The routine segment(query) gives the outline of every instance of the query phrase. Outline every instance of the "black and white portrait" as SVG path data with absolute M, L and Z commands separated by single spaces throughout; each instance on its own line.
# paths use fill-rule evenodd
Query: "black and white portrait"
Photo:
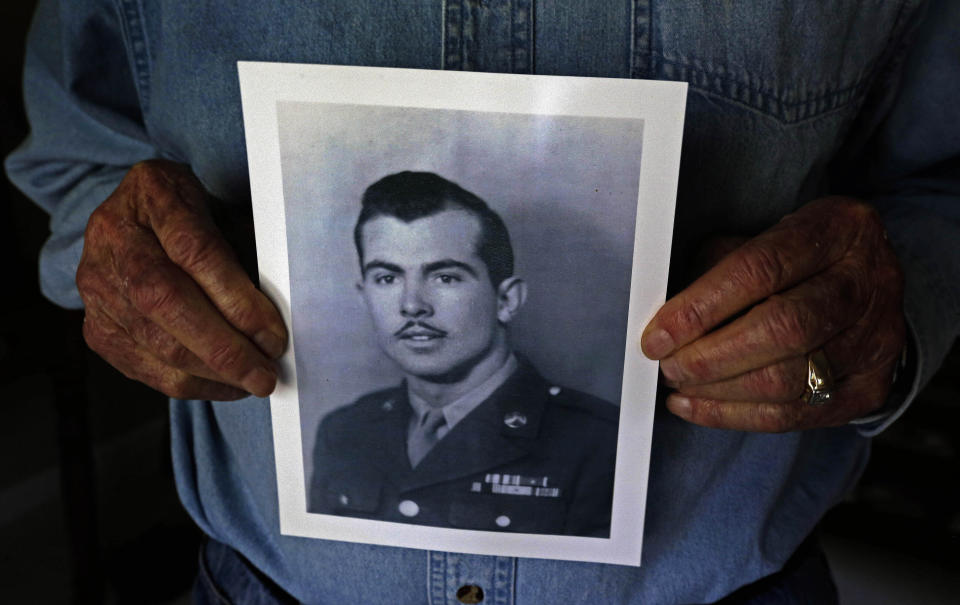
M 301 476 L 288 473 L 307 521 L 349 528 L 348 539 L 394 543 L 386 534 L 440 536 L 444 530 L 488 533 L 490 545 L 514 535 L 611 540 L 616 496 L 630 490 L 635 474 L 631 467 L 618 479 L 618 450 L 623 406 L 652 406 L 653 400 L 639 402 L 624 384 L 625 361 L 636 354 L 628 335 L 632 294 L 637 287 L 638 200 L 646 123 L 643 118 L 291 100 L 275 103 L 294 364 Z
M 641 121 L 410 109 L 280 104 L 279 113 L 284 174 L 302 194 L 285 194 L 292 277 L 293 328 L 299 352 L 317 346 L 317 353 L 297 356 L 309 512 L 467 529 L 608 537 L 614 480 L 619 404 L 642 131 Z M 331 150 L 333 142 L 354 141 L 335 170 L 318 170 L 309 148 Z

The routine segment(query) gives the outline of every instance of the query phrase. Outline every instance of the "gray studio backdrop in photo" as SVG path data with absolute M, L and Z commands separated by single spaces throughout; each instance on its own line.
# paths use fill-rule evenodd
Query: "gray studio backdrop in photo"
M 306 477 L 310 477 L 316 427 L 325 414 L 369 392 L 398 384 L 402 376 L 378 347 L 356 285 L 360 272 L 352 235 L 364 189 L 384 175 L 406 170 L 435 172 L 481 197 L 506 221 L 516 255 L 516 272 L 529 282 L 528 302 L 510 329 L 515 348 L 531 359 L 547 379 L 620 404 L 624 346 L 636 346 L 637 334 L 628 339 L 626 329 L 642 141 L 642 120 L 571 116 L 512 114 L 396 107 L 283 102 L 277 104 L 291 289 L 291 307 Z

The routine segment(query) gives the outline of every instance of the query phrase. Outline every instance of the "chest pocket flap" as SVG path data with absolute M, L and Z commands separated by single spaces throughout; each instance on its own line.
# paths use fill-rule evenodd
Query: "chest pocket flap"
M 457 528 L 524 533 L 563 534 L 566 519 L 567 505 L 561 498 L 527 497 L 493 494 L 467 494 L 454 500 L 451 504 L 449 516 L 450 526 Z
M 382 485 L 380 478 L 356 473 L 341 472 L 334 474 L 328 475 L 321 484 L 319 496 L 322 501 L 323 510 L 340 514 L 361 513 L 374 514 L 379 508 Z

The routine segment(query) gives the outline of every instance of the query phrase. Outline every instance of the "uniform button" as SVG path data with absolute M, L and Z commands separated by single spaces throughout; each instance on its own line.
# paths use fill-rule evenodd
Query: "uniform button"
M 551 396 L 555 396 L 559 394 L 561 392 L 561 388 L 558 386 L 551 386 L 548 391 Z
M 459 588 L 456 594 L 457 598 L 461 603 L 468 604 L 476 604 L 483 601 L 484 596 L 482 588 L 476 585 L 464 585 Z
M 382 407 L 383 411 L 389 412 L 393 410 L 394 406 L 394 402 L 392 399 L 388 399 L 382 403 Z
M 406 517 L 414 517 L 418 514 L 420 510 L 419 505 L 415 502 L 411 500 L 404 500 L 399 503 L 398 509 L 401 514 Z
M 500 515 L 495 520 L 496 525 L 502 528 L 508 527 L 511 523 L 511 519 L 505 515 Z
M 345 506 L 349 505 L 350 500 L 348 496 L 345 494 L 340 494 L 338 498 L 340 505 Z

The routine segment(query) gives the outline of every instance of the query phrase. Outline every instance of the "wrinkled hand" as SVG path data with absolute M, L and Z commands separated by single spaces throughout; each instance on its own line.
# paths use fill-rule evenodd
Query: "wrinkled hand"
M 278 375 L 273 362 L 286 347 L 286 331 L 277 309 L 252 283 L 206 211 L 206 191 L 186 166 L 156 159 L 134 166 L 111 196 L 91 216 L 86 229 L 83 253 L 77 272 L 77 284 L 85 306 L 84 337 L 90 347 L 127 376 L 140 381 L 168 395 L 180 398 L 234 400 L 252 393 L 264 397 L 274 389 Z
M 867 204 L 848 198 L 828 197 L 810 203 L 725 256 L 699 279 L 664 304 L 645 329 L 640 343 L 646 356 L 660 361 L 666 385 L 676 390 L 667 399 L 667 407 L 676 415 L 699 425 L 742 430 L 777 432 L 843 424 L 881 408 L 889 390 L 893 369 L 904 345 L 905 323 L 902 307 L 902 274 L 877 213 Z M 806 390 L 807 354 L 822 347 L 831 365 L 835 384 L 833 399 L 820 407 L 802 402 Z

